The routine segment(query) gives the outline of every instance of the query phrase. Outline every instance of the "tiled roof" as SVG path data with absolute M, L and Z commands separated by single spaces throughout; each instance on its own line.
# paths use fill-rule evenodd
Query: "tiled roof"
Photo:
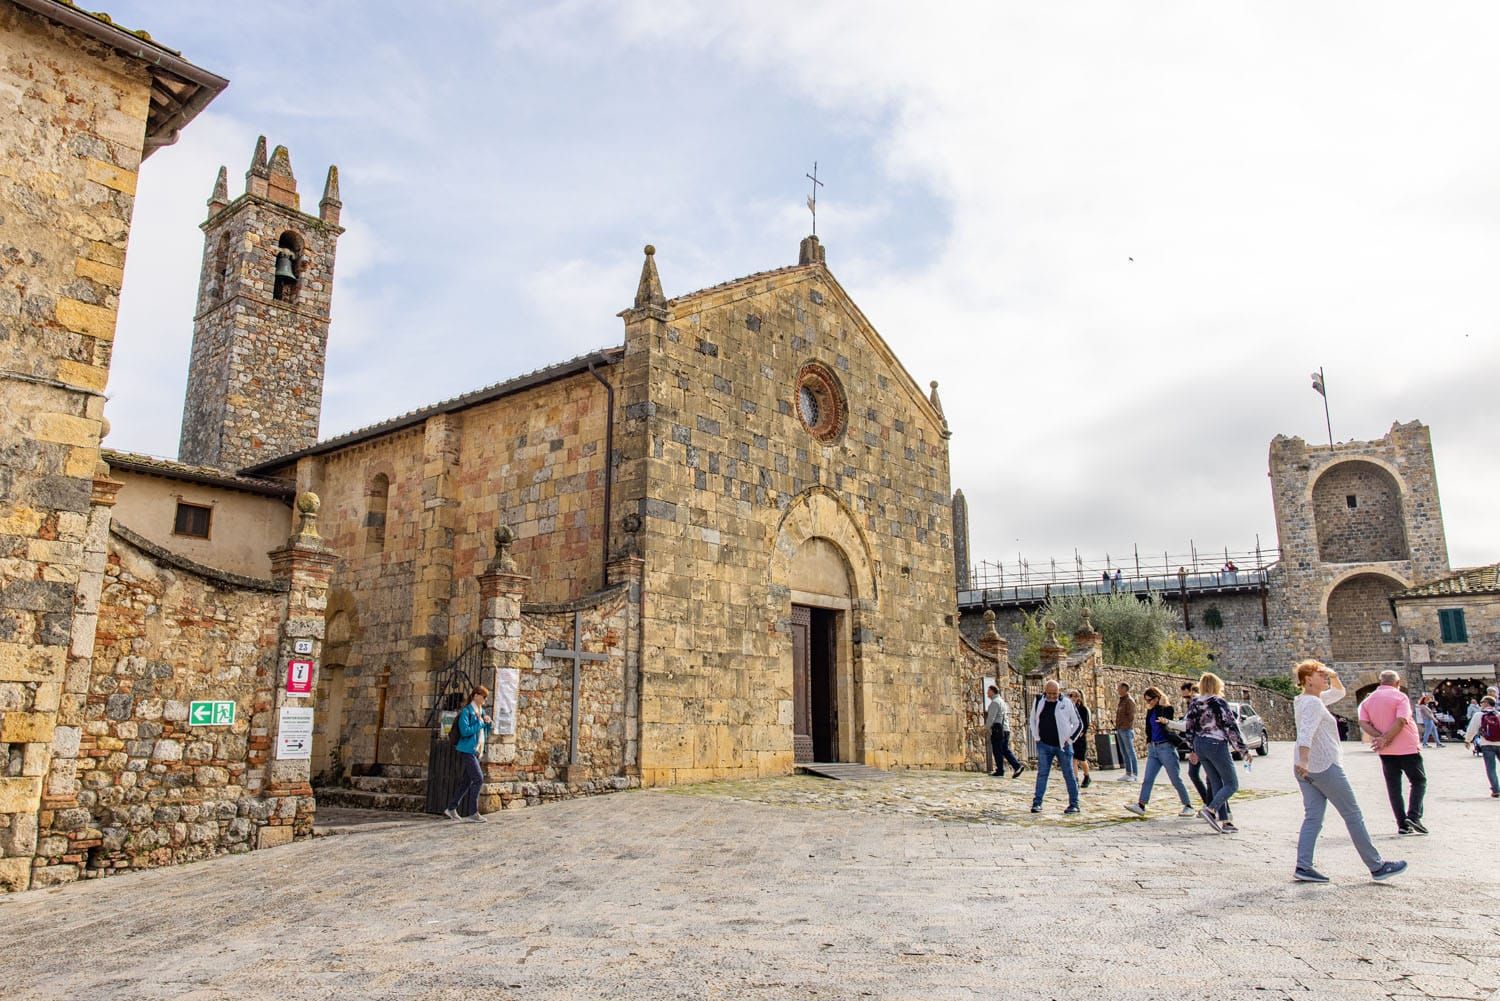
M 431 416 L 454 412 L 498 399 L 519 391 L 587 371 L 591 365 L 613 365 L 623 357 L 624 347 L 612 347 L 599 350 L 394 417 L 321 442 L 307 448 L 280 456 L 243 469 L 241 473 L 249 476 L 270 471 L 306 456 L 324 454 L 367 440 L 420 424 Z
M 1407 589 L 1392 595 L 1396 599 L 1492 594 L 1500 594 L 1500 564 L 1463 570 L 1432 582 Z
M 125 470 L 209 485 L 220 486 L 266 496 L 289 498 L 295 495 L 295 486 L 290 482 L 240 475 L 215 467 L 188 464 L 162 458 L 104 448 L 101 457 L 114 469 Z
M 116 24 L 108 14 L 90 11 L 69 0 L 15 0 L 21 7 L 104 44 L 148 67 L 151 84 L 142 158 L 148 157 L 155 149 L 175 142 L 181 129 L 194 119 L 228 84 L 227 80 L 184 59 L 180 53 L 157 42 L 147 32 L 128 29 Z
M 721 291 L 740 285 L 771 277 L 814 268 L 819 265 L 792 265 L 755 273 L 723 282 L 671 298 L 666 302 L 669 306 L 704 294 Z

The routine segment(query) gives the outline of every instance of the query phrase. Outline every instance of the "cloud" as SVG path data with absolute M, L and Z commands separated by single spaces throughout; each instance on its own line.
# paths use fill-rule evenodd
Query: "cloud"
M 142 177 L 110 404 L 119 444 L 172 452 L 201 244 L 195 228 L 218 162 L 238 177 L 257 131 L 289 144 L 308 189 L 317 163 L 340 162 L 345 206 L 323 431 L 331 434 L 618 340 L 645 242 L 654 242 L 668 295 L 791 262 L 806 225 L 804 173 L 817 158 L 823 179 L 819 223 L 833 269 L 920 383 L 937 378 L 952 427 L 953 482 L 969 496 L 975 557 L 1013 557 L 1018 537 L 1035 563 L 1055 554 L 1249 546 L 1275 537 L 1264 460 L 1274 434 L 1323 437 L 1322 403 L 1307 387 L 1307 371 L 1327 367 L 1335 435 L 1370 439 L 1414 416 L 1432 425 L 1454 564 L 1500 559 L 1500 536 L 1483 503 L 1499 489 L 1489 375 L 1500 365 L 1499 292 L 1489 273 L 1500 256 L 1500 133 L 1489 127 L 1500 68 L 1489 51 L 1500 11 L 1478 3 L 1431 10 L 1381 4 L 946 5 L 941 11 L 899 3 L 571 3 L 451 4 L 444 18 L 406 19 L 393 39 L 390 7 L 330 5 L 215 10 L 169 3 L 119 12 L 235 83 Z

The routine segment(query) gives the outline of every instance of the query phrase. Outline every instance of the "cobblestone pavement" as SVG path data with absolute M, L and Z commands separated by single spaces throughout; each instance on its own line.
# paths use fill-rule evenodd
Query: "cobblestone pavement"
M 1396 838 L 1374 757 L 1356 749 L 1347 754 L 1348 767 L 1382 852 L 1411 860 L 1411 873 L 1386 885 L 1369 881 L 1337 820 L 1327 830 L 1317 858 L 1336 882 L 1320 887 L 1290 882 L 1292 850 L 1300 815 L 1284 744 L 1248 780 L 1262 795 L 1238 806 L 1239 836 L 1216 836 L 1201 821 L 1177 819 L 1169 787 L 1150 821 L 1126 819 L 1127 786 L 1105 778 L 1086 792 L 1084 821 L 1064 825 L 1060 788 L 1039 820 L 1025 812 L 1030 783 L 972 775 L 911 775 L 856 787 L 808 777 L 618 794 L 499 815 L 484 826 L 431 823 L 391 826 L 197 864 L 0 898 L 0 995 L 10 999 L 75 998 L 855 999 L 1099 998 L 1500 999 L 1500 801 L 1488 798 L 1478 761 L 1457 748 L 1428 752 L 1430 838 Z

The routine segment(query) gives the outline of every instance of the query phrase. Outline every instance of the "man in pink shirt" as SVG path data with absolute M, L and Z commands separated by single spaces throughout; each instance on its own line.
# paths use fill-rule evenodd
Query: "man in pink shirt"
M 1418 737 L 1409 699 L 1400 688 L 1400 674 L 1387 669 L 1379 674 L 1380 686 L 1361 703 L 1358 713 L 1361 731 L 1371 738 L 1373 748 L 1380 756 L 1389 799 L 1401 835 L 1428 834 L 1422 818 L 1426 779 Z M 1409 800 L 1404 806 L 1401 783 L 1403 774 L 1410 785 Z

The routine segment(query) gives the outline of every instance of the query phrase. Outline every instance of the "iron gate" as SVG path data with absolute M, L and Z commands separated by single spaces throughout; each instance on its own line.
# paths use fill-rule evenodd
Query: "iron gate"
M 483 640 L 472 643 L 442 670 L 427 717 L 426 725 L 430 733 L 426 789 L 425 813 L 440 814 L 451 800 L 457 787 L 461 771 L 461 759 L 442 724 L 443 713 L 460 710 L 466 702 L 482 666 Z

